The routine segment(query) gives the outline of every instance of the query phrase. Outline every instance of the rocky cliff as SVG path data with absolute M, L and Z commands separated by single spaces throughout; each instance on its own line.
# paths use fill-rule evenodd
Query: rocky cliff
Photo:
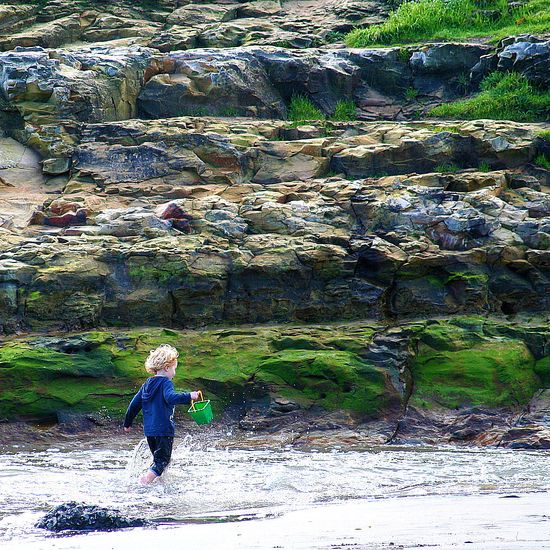
M 0 5 L 0 314 L 2 394 L 0 400 L 3 417 L 52 415 L 71 406 L 83 411 L 104 407 L 116 415 L 142 374 L 137 368 L 145 345 L 171 338 L 188 353 L 191 370 L 185 381 L 202 383 L 218 400 L 218 411 L 236 409 L 242 426 L 272 425 L 271 417 L 305 418 L 310 411 L 351 411 L 355 419 L 389 421 L 390 432 L 413 411 L 469 410 L 473 407 L 504 408 L 511 419 L 548 383 L 549 342 L 546 327 L 550 297 L 550 172 L 540 158 L 550 158 L 549 124 L 490 120 L 452 121 L 426 117 L 431 107 L 477 92 L 481 79 L 492 71 L 517 71 L 541 88 L 548 87 L 550 43 L 546 37 L 521 36 L 494 43 L 448 43 L 350 50 L 342 45 L 343 32 L 385 20 L 391 6 L 381 2 L 169 2 L 57 2 Z M 315 120 L 293 120 L 292 103 L 297 96 L 310 102 L 319 113 Z M 257 324 L 290 322 L 293 328 L 256 328 Z M 352 106 L 353 116 L 338 115 L 343 103 Z M 55 331 L 88 331 L 79 336 L 51 334 Z M 247 325 L 242 337 L 226 325 Z M 130 371 L 119 354 L 133 357 Z M 13 377 L 30 385 L 23 392 Z M 31 331 L 44 333 L 33 338 L 20 334 Z

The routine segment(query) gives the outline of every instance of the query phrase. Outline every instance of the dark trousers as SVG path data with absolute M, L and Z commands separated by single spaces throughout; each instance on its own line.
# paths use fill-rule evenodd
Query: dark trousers
M 147 441 L 150 449 L 153 455 L 153 463 L 150 468 L 154 473 L 160 476 L 170 461 L 171 457 L 174 437 L 170 436 L 147 436 Z

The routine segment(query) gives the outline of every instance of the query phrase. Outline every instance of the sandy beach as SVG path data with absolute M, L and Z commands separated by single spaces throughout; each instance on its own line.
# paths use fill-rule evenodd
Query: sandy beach
M 94 550 L 98 548 L 124 550 L 160 547 L 182 548 L 186 545 L 203 549 L 255 549 L 276 548 L 291 549 L 368 548 L 376 549 L 413 548 L 508 550 L 543 549 L 550 548 L 550 520 L 549 511 L 550 495 L 546 493 L 531 493 L 518 496 L 431 496 L 352 501 L 334 503 L 295 510 L 272 518 L 226 522 L 220 517 L 220 523 L 190 524 L 179 526 L 166 525 L 151 529 L 135 529 L 121 532 L 88 534 L 31 543 L 14 542 L 3 547 L 7 549 L 36 550 L 48 548 L 59 550 Z M 241 516 L 246 519 L 246 510 Z

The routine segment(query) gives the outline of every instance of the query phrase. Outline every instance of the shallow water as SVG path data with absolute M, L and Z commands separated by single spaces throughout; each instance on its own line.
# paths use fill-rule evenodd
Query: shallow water
M 145 441 L 134 448 L 112 449 L 81 449 L 76 443 L 68 447 L 48 449 L 44 451 L 22 450 L 0 456 L 0 541 L 45 541 L 48 534 L 32 526 L 52 506 L 73 500 L 82 503 L 117 508 L 125 514 L 171 524 L 229 521 L 264 518 L 352 499 L 385 499 L 393 497 L 416 497 L 434 495 L 518 495 L 550 491 L 548 453 L 536 451 L 487 450 L 446 448 L 374 448 L 361 452 L 306 452 L 291 450 L 224 450 L 195 445 L 188 435 L 187 439 L 176 441 L 172 464 L 162 478 L 149 487 L 141 487 L 136 480 L 151 460 Z

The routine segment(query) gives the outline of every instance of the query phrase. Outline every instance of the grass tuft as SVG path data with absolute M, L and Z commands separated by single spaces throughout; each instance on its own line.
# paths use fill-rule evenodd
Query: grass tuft
M 458 172 L 461 168 L 455 164 L 451 163 L 447 163 L 445 164 L 437 165 L 434 169 L 435 172 L 444 173 L 454 173 Z
M 419 91 L 412 87 L 410 87 L 405 90 L 405 98 L 407 101 L 411 101 L 417 98 Z
M 337 102 L 334 112 L 331 117 L 331 120 L 336 121 L 352 121 L 356 119 L 356 108 L 355 103 L 351 100 L 341 100 Z
M 312 103 L 312 101 L 303 95 L 292 95 L 288 113 L 288 119 L 295 122 L 312 121 L 323 121 L 327 119 L 324 113 Z M 329 119 L 335 121 L 352 121 L 356 119 L 356 106 L 352 100 L 341 100 L 337 102 L 334 112 Z
M 324 120 L 326 119 L 325 115 L 306 97 L 302 95 L 292 95 L 288 113 L 288 118 L 293 121 Z
M 437 117 L 462 119 L 466 120 L 481 119 L 510 120 L 520 122 L 532 122 L 550 120 L 550 91 L 541 91 L 530 84 L 526 77 L 517 73 L 495 71 L 487 76 L 481 84 L 481 92 L 476 96 L 463 100 L 438 106 L 430 110 L 428 114 Z
M 545 169 L 550 171 L 550 161 L 544 154 L 540 154 L 534 159 L 534 163 L 538 166 Z

